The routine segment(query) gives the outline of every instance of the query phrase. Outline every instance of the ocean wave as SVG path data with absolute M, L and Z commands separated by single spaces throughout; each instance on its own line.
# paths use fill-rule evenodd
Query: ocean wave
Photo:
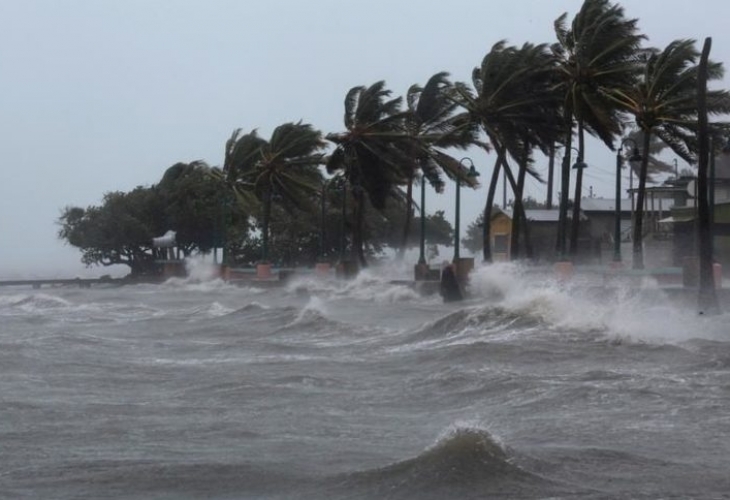
M 474 345 L 487 342 L 492 343 L 513 342 L 515 338 L 535 335 L 545 331 L 547 327 L 539 318 L 509 310 L 500 306 L 487 305 L 482 307 L 472 306 L 451 312 L 432 321 L 427 322 L 412 330 L 393 339 L 391 350 L 400 351 L 447 348 L 462 345 Z
M 170 291 L 201 292 L 212 292 L 226 290 L 232 290 L 238 287 L 229 283 L 218 277 L 207 280 L 202 280 L 196 277 L 191 277 L 179 278 L 173 277 L 155 286 Z
M 287 285 L 286 290 L 289 294 L 304 295 L 315 295 L 327 299 L 350 299 L 379 304 L 387 304 L 422 301 L 423 297 L 416 291 L 409 286 L 393 282 L 391 277 L 381 276 L 376 272 L 366 269 L 359 272 L 353 280 L 326 280 L 309 277 L 294 279 Z
M 189 309 L 183 309 L 176 311 L 170 313 L 177 317 L 185 318 L 189 321 L 194 321 L 227 316 L 238 311 L 236 309 L 225 306 L 219 302 L 215 301 L 209 304 L 197 306 Z
M 474 427 L 454 426 L 418 456 L 381 468 L 350 474 L 343 478 L 343 486 L 360 493 L 362 498 L 481 498 L 507 494 L 511 499 L 516 495 L 528 495 L 548 491 L 553 484 L 549 481 L 526 470 L 518 464 L 513 452 L 486 430 Z
M 266 311 L 271 309 L 271 307 L 261 303 L 255 301 L 249 303 L 244 306 L 235 310 L 230 314 L 238 313 L 242 313 L 259 312 Z
M 27 295 L 25 294 L 0 296 L 0 308 L 15 308 L 22 309 L 28 312 L 41 311 L 51 309 L 60 309 L 74 306 L 73 303 L 58 296 L 41 293 Z
M 620 343 L 642 342 L 678 344 L 694 338 L 721 339 L 726 336 L 726 326 L 730 313 L 699 317 L 696 309 L 677 306 L 662 289 L 650 283 L 643 283 L 641 287 L 592 285 L 578 278 L 572 282 L 561 282 L 548 272 L 539 272 L 518 264 L 492 264 L 477 267 L 471 277 L 470 290 L 475 297 L 488 303 L 490 307 L 498 307 L 517 318 L 527 318 L 527 326 L 532 322 L 540 323 L 548 330 L 581 336 L 598 334 Z
M 29 322 L 43 321 L 47 322 L 80 324 L 87 323 L 121 323 L 158 316 L 163 313 L 157 309 L 142 304 L 136 305 L 113 301 L 109 302 L 75 302 L 59 296 L 43 293 L 24 295 L 0 296 L 0 315 L 23 317 Z

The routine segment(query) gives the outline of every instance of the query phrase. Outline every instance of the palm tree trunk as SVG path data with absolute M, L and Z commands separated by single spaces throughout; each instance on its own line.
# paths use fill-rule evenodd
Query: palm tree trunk
M 719 312 L 719 305 L 715 289 L 713 270 L 713 263 L 712 234 L 710 224 L 710 210 L 708 198 L 708 153 L 709 148 L 708 139 L 707 104 L 707 67 L 709 54 L 711 46 L 711 37 L 705 39 L 698 70 L 698 97 L 697 101 L 698 113 L 699 156 L 698 169 L 698 226 L 699 248 L 699 290 L 698 301 L 700 310 L 715 314 Z M 713 150 L 709 154 L 714 154 Z
M 270 188 L 269 190 L 268 188 L 264 195 L 263 211 L 262 218 L 262 255 L 261 260 L 263 264 L 268 262 L 269 227 L 269 222 L 271 210 L 272 197 Z
M 643 227 L 646 181 L 648 168 L 649 154 L 648 154 L 651 138 L 652 129 L 644 130 L 643 152 L 639 176 L 639 183 L 637 197 L 637 203 L 635 209 L 635 218 L 633 232 L 633 250 L 632 254 L 633 258 L 633 269 L 644 269 L 643 248 Z
M 572 126 L 573 120 L 572 111 L 567 105 L 564 114 L 567 126 L 563 160 L 561 167 L 561 186 L 559 212 L 559 218 L 556 251 L 557 249 L 558 259 L 564 260 L 567 256 L 566 247 L 567 225 L 567 216 L 569 195 L 570 173 L 570 161 L 572 141 Z
M 490 263 L 493 261 L 491 249 L 491 214 L 499 178 L 501 159 L 504 153 L 502 148 L 497 147 L 497 159 L 494 164 L 493 171 L 488 190 L 487 198 L 483 214 L 482 238 L 483 244 L 483 262 Z
M 549 152 L 548 175 L 547 187 L 546 208 L 551 210 L 553 207 L 553 180 L 554 174 L 555 152 L 555 144 L 553 143 L 550 147 Z
M 523 203 L 520 203 L 519 208 L 515 208 L 514 215 L 520 217 L 524 240 L 527 258 L 532 258 L 533 254 L 528 223 Z M 505 157 L 503 160 L 503 165 L 505 180 L 509 182 L 510 187 L 515 193 L 517 190 L 518 183 L 514 178 Z
M 519 167 L 517 185 L 513 189 L 515 197 L 512 224 L 512 230 L 510 248 L 510 260 L 515 260 L 519 259 L 520 251 L 519 240 L 520 232 L 524 216 L 524 208 L 522 204 L 522 199 L 529 152 L 529 143 L 525 141 L 522 161 Z
M 582 120 L 578 121 L 578 139 L 579 143 L 578 150 L 578 158 L 574 199 L 570 241 L 570 256 L 575 257 L 578 252 L 578 244 L 580 224 L 580 215 L 582 192 L 582 185 L 583 169 L 579 166 L 584 160 L 584 133 Z
M 413 186 L 414 178 L 412 177 L 408 179 L 406 199 L 406 211 L 404 224 L 401 243 L 397 256 L 397 260 L 402 260 L 409 240 L 410 230 L 413 214 L 413 201 L 412 197 L 413 193 Z
M 364 190 L 358 186 L 355 186 L 353 190 L 353 208 L 355 223 L 353 234 L 352 257 L 354 262 L 358 262 L 361 267 L 368 267 L 364 252 L 363 232 L 365 215 L 364 196 Z

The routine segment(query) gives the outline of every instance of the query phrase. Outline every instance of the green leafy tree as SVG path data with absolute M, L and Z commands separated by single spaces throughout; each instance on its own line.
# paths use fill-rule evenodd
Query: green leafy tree
M 80 249 L 82 253 L 82 262 L 88 266 L 95 265 L 109 266 L 114 265 L 128 265 L 133 276 L 152 274 L 156 272 L 155 256 L 152 247 L 152 238 L 162 233 L 164 221 L 163 208 L 158 195 L 151 188 L 139 187 L 128 193 L 120 192 L 110 192 L 104 196 L 102 205 L 85 208 L 75 207 L 66 207 L 58 221 L 60 228 L 58 236 L 69 244 Z
M 450 222 L 445 218 L 443 210 L 439 210 L 426 217 L 426 235 L 425 242 L 429 245 L 440 245 L 449 247 L 453 245 L 454 239 L 454 229 Z
M 376 228 L 371 237 L 381 248 L 386 246 L 400 251 L 403 247 L 401 230 L 405 213 L 402 209 L 402 203 L 380 212 L 380 222 L 374 226 Z M 429 245 L 440 245 L 449 246 L 453 245 L 454 229 L 450 222 L 444 218 L 444 211 L 441 210 L 426 216 L 425 223 L 426 227 L 425 238 L 425 243 Z M 405 248 L 412 248 L 420 244 L 420 235 L 414 232 L 405 243 Z M 415 216 L 413 221 L 420 226 L 420 216 Z
M 464 237 L 462 238 L 461 243 L 468 251 L 475 254 L 483 250 L 484 242 L 482 237 L 484 221 L 484 213 L 482 211 L 472 223 L 467 226 Z M 491 210 L 490 212 L 490 218 L 491 216 Z
M 168 168 L 155 188 L 164 207 L 166 229 L 176 230 L 176 243 L 186 256 L 195 251 L 206 253 L 215 248 L 223 246 L 225 242 L 226 223 L 233 218 L 240 224 L 246 216 L 234 206 L 226 205 L 226 185 L 220 176 L 213 175 L 211 168 L 201 160 L 187 164 L 178 163 Z

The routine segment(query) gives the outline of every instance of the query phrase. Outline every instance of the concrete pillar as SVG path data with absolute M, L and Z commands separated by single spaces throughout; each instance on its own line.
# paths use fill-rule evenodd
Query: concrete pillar
M 429 268 L 428 264 L 423 263 L 421 264 L 416 264 L 414 267 L 414 277 L 415 281 L 422 281 L 428 279 Z
M 271 279 L 272 277 L 271 268 L 271 264 L 265 263 L 261 263 L 256 265 L 256 279 Z
M 563 281 L 567 281 L 571 279 L 573 275 L 574 271 L 574 267 L 572 262 L 566 261 L 562 261 L 554 263 L 554 271 L 556 276 L 558 280 Z
M 355 261 L 343 260 L 338 263 L 336 267 L 336 274 L 337 278 L 342 278 L 347 279 L 355 277 L 358 273 L 359 269 L 358 263 Z
M 315 275 L 320 278 L 325 278 L 329 277 L 331 269 L 331 264 L 326 262 L 324 263 L 317 263 L 315 266 Z

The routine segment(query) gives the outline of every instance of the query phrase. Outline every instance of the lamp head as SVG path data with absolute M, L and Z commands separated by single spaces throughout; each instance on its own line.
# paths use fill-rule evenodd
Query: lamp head
M 629 162 L 639 162 L 643 160 L 643 158 L 637 146 L 633 146 L 632 152 L 629 158 L 628 159 Z
M 588 166 L 582 159 L 578 159 L 578 161 L 571 167 L 574 169 L 583 169 L 588 167 Z
M 473 164 L 472 163 L 467 173 L 467 177 L 474 178 L 478 177 L 480 175 L 478 171 L 475 168 Z

